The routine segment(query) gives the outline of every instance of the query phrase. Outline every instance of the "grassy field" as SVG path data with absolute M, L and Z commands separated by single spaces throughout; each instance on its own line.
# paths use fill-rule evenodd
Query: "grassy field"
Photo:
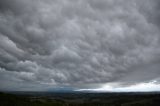
M 28 96 L 27 93 L 23 94 L 17 94 L 19 95 L 4 93 L 0 93 L 0 106 L 159 106 L 160 104 L 160 94 L 156 93 L 115 93 L 41 93 L 38 94 L 30 93 Z

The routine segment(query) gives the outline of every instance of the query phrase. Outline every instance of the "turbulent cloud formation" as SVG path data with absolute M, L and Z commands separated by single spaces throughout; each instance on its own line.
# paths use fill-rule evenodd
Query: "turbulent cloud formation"
M 160 75 L 160 23 L 159 0 L 1 0 L 0 3 L 0 86 L 0 90 L 13 90 L 17 89 L 22 90 L 36 89 L 40 90 L 47 89 L 51 87 L 58 87 L 62 86 L 79 87 L 86 85 L 91 86 L 95 84 L 101 84 L 115 82 L 119 82 L 124 84 L 124 86 L 131 85 L 148 81 L 155 80 L 159 83 Z

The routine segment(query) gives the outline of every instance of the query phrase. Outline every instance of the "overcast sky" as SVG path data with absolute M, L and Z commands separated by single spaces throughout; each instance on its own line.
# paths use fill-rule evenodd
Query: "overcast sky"
M 146 91 L 146 86 L 151 86 L 147 89 L 154 90 L 160 89 L 160 0 L 0 0 L 0 90 L 33 90 L 37 91 L 42 90 L 51 90 L 55 88 L 66 87 L 81 90 L 105 90 L 116 91 L 134 90 L 138 87 L 140 91 Z

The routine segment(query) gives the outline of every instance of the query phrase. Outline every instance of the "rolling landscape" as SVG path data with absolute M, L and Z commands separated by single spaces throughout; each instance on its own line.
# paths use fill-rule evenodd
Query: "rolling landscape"
M 159 106 L 160 104 L 160 94 L 159 92 L 145 93 L 144 92 L 138 93 L 134 92 L 136 93 L 131 92 L 129 93 L 95 93 L 77 92 L 62 92 L 64 93 L 56 92 L 9 92 L 7 93 L 0 93 L 0 106 Z

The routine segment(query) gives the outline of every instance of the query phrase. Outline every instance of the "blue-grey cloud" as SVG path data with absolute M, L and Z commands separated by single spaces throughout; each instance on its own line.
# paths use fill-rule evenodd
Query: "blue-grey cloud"
M 91 86 L 95 84 L 100 84 L 112 82 L 122 82 L 130 85 L 159 78 L 160 50 L 159 45 L 160 47 L 159 16 L 159 0 L 129 0 L 80 0 L 76 1 L 72 0 L 45 0 L 47 1 L 39 0 L 1 0 L 0 3 L 0 77 L 1 89 L 10 89 L 14 86 L 20 86 L 19 89 L 32 87 L 36 88 L 40 86 L 45 89 L 45 86 L 72 86 L 74 87 L 87 85 Z

